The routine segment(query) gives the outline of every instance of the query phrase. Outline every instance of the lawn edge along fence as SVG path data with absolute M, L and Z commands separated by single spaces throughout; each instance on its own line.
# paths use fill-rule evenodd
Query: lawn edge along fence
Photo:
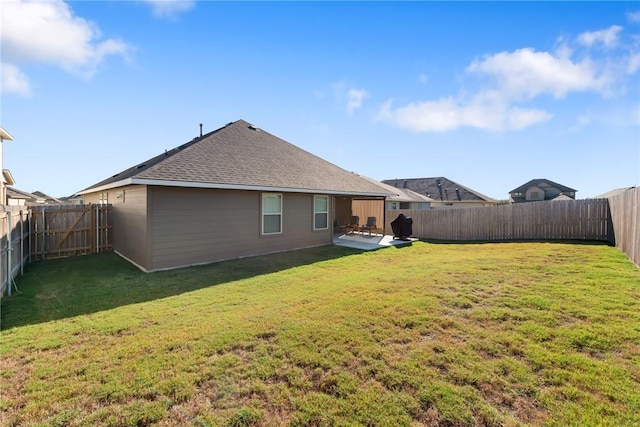
M 8 206 L 0 206 L 0 295 L 11 294 L 11 284 L 16 275 L 22 272 L 25 264 L 32 261 L 103 252 L 112 250 L 112 205 L 85 205 Z
M 413 237 L 426 240 L 449 241 L 489 241 L 493 242 L 526 240 L 557 241 L 603 241 L 614 245 L 629 256 L 636 265 L 640 267 L 640 201 L 640 187 L 634 187 L 608 198 L 554 201 L 543 201 L 483 207 L 451 208 L 440 208 L 425 210 L 387 210 L 385 229 L 386 234 L 392 234 L 390 223 L 401 213 L 412 218 Z

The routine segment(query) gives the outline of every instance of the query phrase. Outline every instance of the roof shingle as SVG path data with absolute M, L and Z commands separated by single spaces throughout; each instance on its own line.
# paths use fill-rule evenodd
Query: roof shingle
M 207 184 L 212 187 L 230 188 L 255 187 L 290 189 L 295 191 L 308 190 L 312 192 L 335 192 L 374 195 L 386 195 L 385 191 L 379 186 L 353 173 L 347 171 L 242 120 L 238 120 L 121 172 L 80 192 L 85 193 L 98 188 L 121 185 L 139 180 L 152 181 L 160 185 L 164 182 L 173 185 Z

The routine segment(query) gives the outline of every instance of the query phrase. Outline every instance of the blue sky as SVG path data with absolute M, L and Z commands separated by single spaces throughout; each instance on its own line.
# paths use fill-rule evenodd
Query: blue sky
M 10 170 L 19 189 L 64 197 L 197 136 L 201 122 L 206 133 L 241 118 L 343 168 L 378 180 L 443 176 L 489 196 L 505 200 L 509 191 L 534 178 L 546 178 L 578 190 L 578 198 L 593 197 L 612 189 L 640 184 L 640 7 L 637 2 L 229 2 L 198 1 L 48 1 L 2 0 L 0 123 L 16 140 L 4 142 L 4 167 Z

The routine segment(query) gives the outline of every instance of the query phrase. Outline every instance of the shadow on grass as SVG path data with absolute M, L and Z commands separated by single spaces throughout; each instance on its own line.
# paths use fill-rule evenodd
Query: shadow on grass
M 103 311 L 126 305 L 155 300 L 233 281 L 244 279 L 323 261 L 361 253 L 361 250 L 330 245 L 320 247 L 220 262 L 211 264 L 151 273 L 145 273 L 114 253 L 91 255 L 39 262 L 27 265 L 24 276 L 16 278 L 17 291 L 10 297 L 4 296 L 1 301 L 0 324 L 2 329 L 40 323 Z

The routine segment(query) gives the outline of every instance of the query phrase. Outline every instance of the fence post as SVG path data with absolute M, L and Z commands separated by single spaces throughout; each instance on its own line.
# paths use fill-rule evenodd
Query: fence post
M 24 257 L 24 221 L 23 214 L 24 214 L 23 210 L 20 210 L 20 273 L 22 277 L 23 273 L 25 260 Z
M 96 253 L 100 253 L 100 206 L 101 205 L 97 204 L 95 205 L 96 209 L 95 219 L 96 237 Z
M 7 277 L 6 281 L 7 291 L 8 296 L 11 296 L 12 292 L 11 283 L 12 278 L 11 265 L 11 255 L 12 225 L 12 213 L 9 209 L 7 212 L 7 247 L 6 251 L 7 255 Z
M 46 218 L 45 220 L 46 215 L 44 207 L 43 207 L 39 210 L 41 210 L 42 218 L 42 247 L 41 260 L 45 260 L 46 248 L 45 250 L 46 242 Z

